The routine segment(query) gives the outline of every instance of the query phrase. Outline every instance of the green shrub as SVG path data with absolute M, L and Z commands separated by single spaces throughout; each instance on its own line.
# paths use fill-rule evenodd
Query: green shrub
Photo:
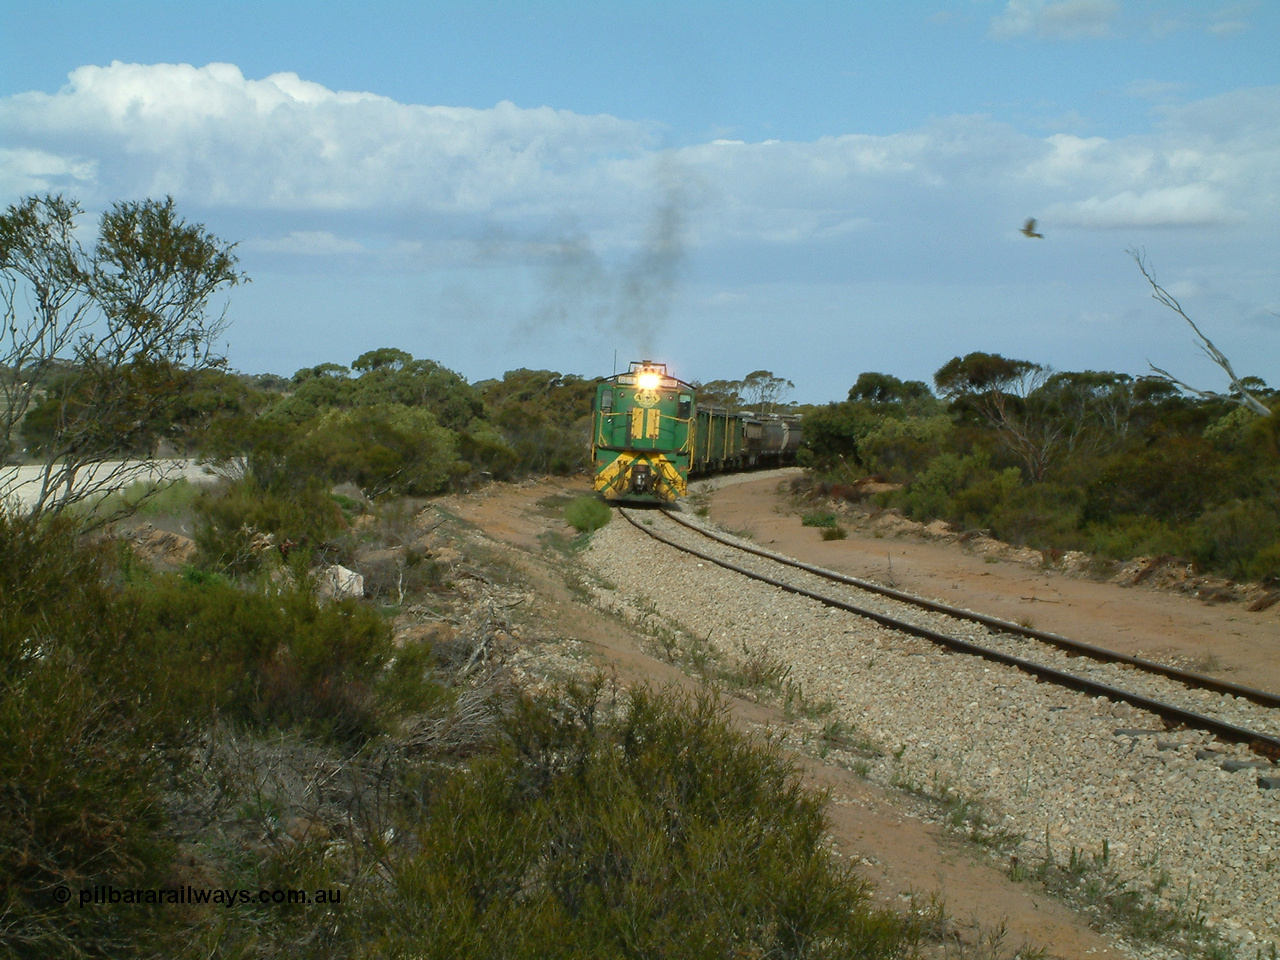
M 284 466 L 291 476 L 317 478 L 325 484 L 352 482 L 372 498 L 388 495 L 428 495 L 445 490 L 454 479 L 468 472 L 458 456 L 457 435 L 440 425 L 433 414 L 426 409 L 390 403 L 349 409 L 330 409 L 300 427 L 284 453 Z
M 608 504 L 597 496 L 583 496 L 573 500 L 565 506 L 564 514 L 566 522 L 582 533 L 590 533 L 604 526 L 612 518 L 612 509 Z
M 135 514 L 146 517 L 177 517 L 189 512 L 201 491 L 183 477 L 167 483 L 136 482 L 121 490 L 102 497 L 90 507 L 95 517 L 110 518 Z
M 1023 485 L 1016 477 L 1017 469 L 1011 468 L 996 475 L 994 482 L 986 482 L 957 494 L 953 499 L 958 509 L 962 510 L 965 526 L 987 526 L 997 538 L 1012 543 L 1063 549 L 1081 549 L 1086 543 L 1080 531 L 1083 495 L 1079 489 L 1050 482 Z M 978 508 L 975 503 L 983 500 L 987 501 Z
M 358 742 L 386 729 L 406 713 L 447 701 L 447 694 L 429 676 L 431 652 L 426 645 L 392 649 L 389 626 L 371 610 L 352 601 L 322 605 L 300 588 L 248 593 L 223 576 L 192 568 L 184 574 L 133 580 L 123 577 L 110 542 L 86 543 L 74 537 L 71 522 L 12 517 L 0 510 L 0 549 L 8 561 L 0 567 L 0 957 L 176 957 L 192 917 L 170 906 L 82 909 L 52 899 L 58 885 L 78 893 L 102 885 L 154 888 L 173 884 L 174 845 L 165 812 L 201 733 L 217 718 L 254 729 L 293 726 L 345 743 Z
M 114 555 L 106 543 L 84 547 L 64 523 L 15 517 L 0 511 L 0 631 L 0 951 L 7 956 L 118 956 L 121 943 L 146 944 L 151 913 L 144 907 L 102 916 L 55 903 L 52 892 L 60 884 L 77 891 L 99 883 L 153 885 L 160 882 L 172 851 L 161 833 L 164 818 L 161 791 L 167 778 L 166 759 L 179 764 L 182 755 L 158 752 L 174 725 L 161 691 L 153 686 L 151 669 L 157 649 L 113 591 Z
M 1248 577 L 1274 584 L 1280 581 L 1280 541 L 1260 550 L 1249 563 L 1248 570 Z
M 842 540 L 847 538 L 847 531 L 843 526 L 836 525 L 831 527 L 826 527 L 822 529 L 821 536 L 822 540 L 827 541 Z
M 344 517 L 348 520 L 364 512 L 364 506 L 363 502 L 340 493 L 331 493 L 330 495 L 334 502 L 338 505 L 342 512 Z
M 432 670 L 435 662 L 435 653 L 430 642 L 408 643 L 397 649 L 381 673 L 376 691 L 378 700 L 379 723 L 387 729 L 395 719 L 407 714 L 433 710 L 454 700 L 452 692 L 432 677 Z
M 594 692 L 580 690 L 568 704 L 524 701 L 508 717 L 509 748 L 451 776 L 432 795 L 416 831 L 415 850 L 391 865 L 388 897 L 366 900 L 343 917 L 348 957 L 503 958 L 657 956 L 674 958 L 787 957 L 884 957 L 901 955 L 907 930 L 896 915 L 870 907 L 865 885 L 827 852 L 821 799 L 802 790 L 796 772 L 773 752 L 733 734 L 709 696 L 693 702 L 638 691 L 624 718 L 611 722 L 600 716 Z
M 846 402 L 828 404 L 813 410 L 805 416 L 802 446 L 797 459 L 802 465 L 823 471 L 836 469 L 845 475 L 851 466 L 865 467 L 859 449 L 861 438 L 877 426 L 878 418 L 864 406 Z
M 194 539 L 197 547 L 197 560 L 201 567 L 237 576 L 251 573 L 261 568 L 268 557 L 280 557 L 294 549 L 318 559 L 323 558 L 335 562 L 342 560 L 331 540 L 344 525 L 341 510 L 322 483 L 315 479 L 290 494 L 276 493 L 259 485 L 253 477 L 247 477 L 218 490 L 200 494 L 194 505 L 197 516 Z
M 460 457 L 469 464 L 474 472 L 496 480 L 510 480 L 522 465 L 520 455 L 492 424 L 477 418 L 469 426 L 466 431 L 458 436 Z
M 1192 520 L 1209 505 L 1221 499 L 1233 480 L 1234 464 L 1210 442 L 1198 437 L 1164 437 L 1148 447 L 1116 454 L 1104 460 L 1088 492 L 1087 515 L 1090 519 L 1102 519 L 1115 514 L 1141 514 L 1175 522 Z
M 951 497 L 959 492 L 984 481 L 994 481 L 1002 475 L 991 469 L 989 455 L 982 451 L 961 456 L 947 451 L 933 458 L 926 469 L 905 489 L 891 496 L 889 501 L 914 519 L 922 521 L 938 518 L 961 521 Z
M 952 490 L 943 514 L 947 519 L 954 520 L 967 527 L 980 526 L 991 526 L 990 517 L 996 511 L 1007 507 L 1018 494 L 1022 485 L 1021 471 L 1013 467 L 999 471 L 989 470 L 976 465 L 968 471 L 962 482 L 964 486 L 957 486 Z
M 1253 498 L 1224 504 L 1205 512 L 1193 523 L 1191 533 L 1195 546 L 1194 557 L 1201 566 L 1221 570 L 1229 576 L 1239 578 L 1260 578 L 1274 572 L 1273 565 L 1262 555 L 1268 550 L 1280 546 L 1280 497 L 1273 496 L 1265 499 Z
M 261 727 L 300 724 L 319 734 L 343 740 L 363 740 L 381 728 L 376 709 L 376 683 L 391 654 L 390 627 L 377 613 L 353 600 L 321 604 L 305 587 L 255 592 L 218 579 L 195 584 L 182 577 L 164 577 L 129 597 L 136 605 L 135 622 L 165 654 L 157 660 L 157 678 L 172 709 L 198 721 L 216 716 Z
M 837 518 L 835 514 L 830 512 L 822 512 L 818 513 L 803 514 L 801 520 L 803 526 L 825 528 L 834 528 L 837 524 Z
M 951 419 L 943 414 L 919 417 L 885 417 L 860 440 L 859 451 L 869 470 L 876 473 L 898 476 L 909 476 L 923 471 L 934 456 L 946 447 L 954 431 Z
M 1188 536 L 1162 520 L 1145 516 L 1119 516 L 1104 524 L 1100 523 L 1087 526 L 1084 532 L 1090 551 L 1106 558 L 1120 560 L 1141 556 L 1189 556 Z

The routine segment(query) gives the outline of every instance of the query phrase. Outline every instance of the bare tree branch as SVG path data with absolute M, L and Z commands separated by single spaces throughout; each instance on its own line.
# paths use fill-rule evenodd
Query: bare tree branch
M 1249 392 L 1235 372 L 1229 360 L 1199 328 L 1195 322 L 1187 315 L 1176 298 L 1160 285 L 1147 265 L 1144 251 L 1131 248 L 1128 252 L 1153 290 L 1152 298 L 1175 312 L 1187 322 L 1199 339 L 1202 351 L 1227 374 L 1230 380 L 1233 394 L 1224 394 L 1201 390 L 1190 386 L 1149 362 L 1151 369 L 1162 378 L 1198 396 L 1238 403 L 1262 416 L 1272 416 L 1272 411 Z

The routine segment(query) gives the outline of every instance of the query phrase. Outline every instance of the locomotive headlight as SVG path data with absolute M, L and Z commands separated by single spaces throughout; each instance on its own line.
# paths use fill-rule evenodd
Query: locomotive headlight
M 658 373 L 650 371 L 640 372 L 637 378 L 637 383 L 640 389 L 644 391 L 653 391 L 657 389 L 661 381 L 661 377 Z

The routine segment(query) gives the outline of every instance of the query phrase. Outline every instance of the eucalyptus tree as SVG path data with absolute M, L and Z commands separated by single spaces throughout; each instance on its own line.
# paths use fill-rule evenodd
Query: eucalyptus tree
M 81 204 L 60 196 L 27 197 L 0 214 L 0 297 L 4 328 L 0 338 L 0 450 L 12 460 L 25 440 L 27 458 L 40 466 L 35 495 L 28 498 L 30 513 L 58 512 L 117 487 L 138 471 L 137 459 L 153 459 L 161 442 L 172 434 L 202 373 L 226 367 L 219 343 L 227 325 L 226 304 L 217 302 L 225 290 L 245 281 L 231 245 L 178 215 L 173 199 L 118 202 L 101 215 L 93 247 L 85 249 L 77 235 Z

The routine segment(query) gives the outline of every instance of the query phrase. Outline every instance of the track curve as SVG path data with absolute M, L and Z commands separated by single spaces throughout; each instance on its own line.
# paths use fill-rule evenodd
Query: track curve
M 1013 667 L 1041 680 L 1091 695 L 1129 704 L 1152 713 L 1171 723 L 1204 730 L 1226 741 L 1246 744 L 1257 753 L 1272 759 L 1280 758 L 1280 736 L 1249 729 L 1179 706 L 956 637 L 755 571 L 672 539 L 639 522 L 627 508 L 618 511 L 632 526 L 649 536 L 676 549 L 768 585 L 871 620 L 893 630 L 902 631 L 956 651 Z M 1112 651 L 930 601 L 732 541 L 675 516 L 670 510 L 660 513 L 689 531 L 739 551 L 837 583 L 868 591 L 939 614 L 975 622 L 992 629 L 1049 644 L 1072 655 L 1121 664 L 1193 687 L 1248 700 L 1264 707 L 1280 707 L 1280 697 Z

